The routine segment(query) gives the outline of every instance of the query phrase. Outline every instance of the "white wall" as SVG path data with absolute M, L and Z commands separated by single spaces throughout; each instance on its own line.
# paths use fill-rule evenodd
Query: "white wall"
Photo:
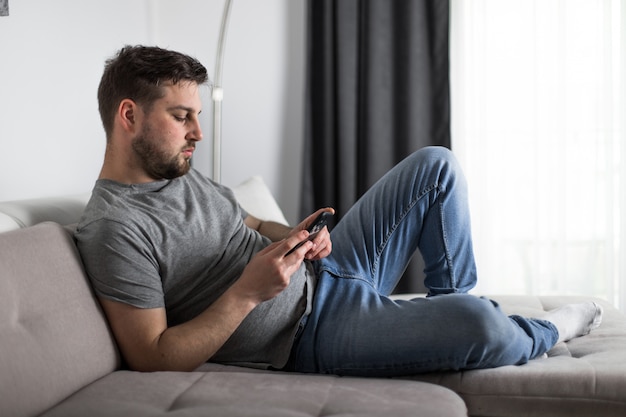
M 123 43 L 145 42 L 148 38 L 147 19 L 143 18 L 146 2 L 117 0 L 104 2 L 89 2 L 74 0 L 47 1 L 43 0 L 20 1 L 10 0 L 10 17 L 0 17 L 0 200 L 4 200 L 89 191 L 99 171 L 104 148 L 104 138 L 97 110 L 96 91 L 105 57 L 110 55 Z
M 89 191 L 100 170 L 105 141 L 97 110 L 96 91 L 104 61 L 123 45 L 141 43 L 176 49 L 195 56 L 213 73 L 216 47 L 223 4 L 222 0 L 118 0 L 89 2 L 78 0 L 31 0 L 27 2 L 10 0 L 10 16 L 0 18 L 0 201 Z M 222 182 L 231 187 L 251 175 L 262 175 L 291 222 L 297 221 L 303 119 L 304 41 L 305 37 L 304 0 L 233 0 L 227 42 L 223 81 L 224 92 Z M 211 104 L 207 90 L 203 116 L 204 139 L 196 151 L 195 166 L 207 175 L 211 174 Z
M 223 113 L 222 182 L 229 186 L 235 185 L 251 175 L 259 174 L 265 179 L 290 222 L 297 222 L 303 125 L 303 101 L 305 30 L 305 0 L 233 0 L 229 21 L 222 82 L 224 91 Z M 200 59 L 209 69 L 212 78 L 224 0 L 182 0 L 175 1 L 161 0 L 156 2 L 155 17 L 157 23 L 156 44 L 188 53 Z M 207 91 L 203 114 L 203 121 L 205 140 L 199 145 L 194 165 L 210 177 L 212 171 L 211 158 L 212 108 Z

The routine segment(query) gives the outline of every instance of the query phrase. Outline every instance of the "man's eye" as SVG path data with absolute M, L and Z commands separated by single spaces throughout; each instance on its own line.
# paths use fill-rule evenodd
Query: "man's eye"
M 184 117 L 174 115 L 174 117 L 177 121 L 182 122 L 186 121 L 186 116 Z

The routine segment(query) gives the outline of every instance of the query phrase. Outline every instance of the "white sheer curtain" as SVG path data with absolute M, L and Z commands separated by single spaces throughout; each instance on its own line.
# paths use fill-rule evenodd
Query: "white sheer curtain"
M 479 281 L 475 294 L 583 294 L 601 297 L 626 310 L 626 171 L 625 94 L 626 5 L 619 0 L 451 0 L 451 45 L 452 145 L 464 168 L 468 179 Z

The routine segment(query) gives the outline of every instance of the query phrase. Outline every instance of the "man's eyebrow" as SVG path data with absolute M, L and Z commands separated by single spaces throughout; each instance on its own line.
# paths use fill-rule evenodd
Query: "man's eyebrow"
M 192 114 L 196 113 L 195 109 L 191 107 L 189 107 L 182 105 L 177 105 L 166 108 L 168 111 L 181 110 L 185 111 Z M 202 110 L 200 110 L 196 112 L 199 114 L 203 111 Z

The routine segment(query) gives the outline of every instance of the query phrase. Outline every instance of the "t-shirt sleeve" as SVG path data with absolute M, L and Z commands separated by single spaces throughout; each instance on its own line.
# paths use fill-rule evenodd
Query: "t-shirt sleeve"
M 102 219 L 93 222 L 77 230 L 76 235 L 77 243 L 88 276 L 97 295 L 109 299 L 141 308 L 154 308 L 165 307 L 163 289 L 159 272 L 159 265 L 152 253 L 150 243 L 137 232 L 130 227 L 115 221 Z
M 238 208 L 241 218 L 244 219 L 250 215 L 241 205 L 237 199 L 234 192 L 231 188 L 227 187 L 220 183 L 213 183 L 213 184 L 217 190 L 229 200 Z

